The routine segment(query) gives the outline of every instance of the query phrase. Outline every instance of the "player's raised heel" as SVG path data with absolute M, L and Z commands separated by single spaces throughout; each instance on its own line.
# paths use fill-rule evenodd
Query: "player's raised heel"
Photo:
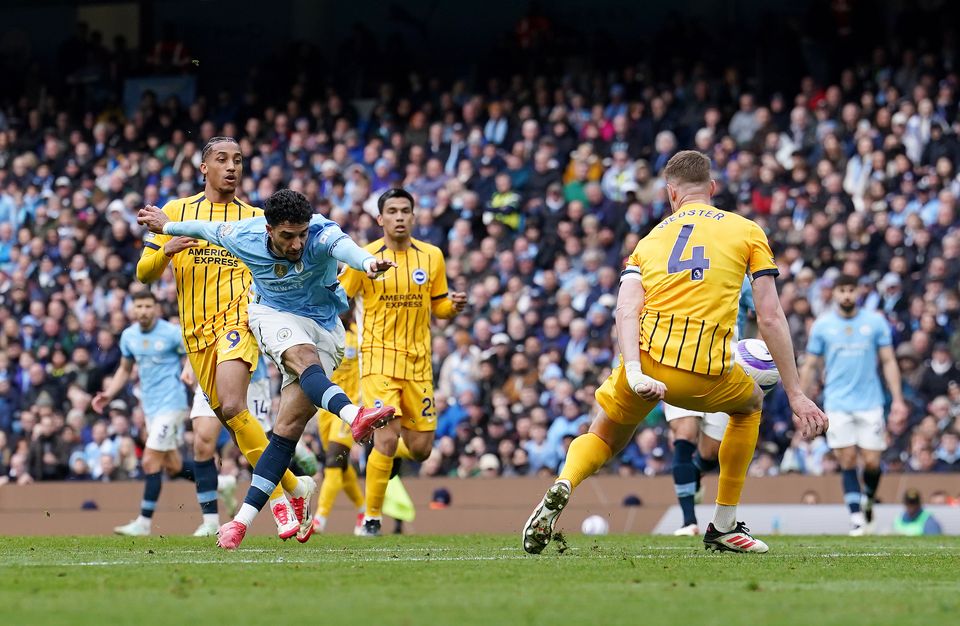
M 278 528 L 278 535 L 281 540 L 286 540 L 294 536 L 299 532 L 300 524 L 291 505 L 286 500 L 275 503 L 271 510 Z
M 384 406 L 379 408 L 362 407 L 351 425 L 351 432 L 354 439 L 357 443 L 364 443 L 373 435 L 373 431 L 384 426 L 397 417 L 395 408 L 390 406 Z
M 548 489 L 540 503 L 536 507 L 524 526 L 522 534 L 523 549 L 530 554 L 539 554 L 550 542 L 557 519 L 569 500 L 570 490 L 566 483 L 557 482 Z
M 312 477 L 307 476 L 303 476 L 298 478 L 299 485 L 304 495 L 300 497 L 295 497 L 291 494 L 287 494 L 299 525 L 296 535 L 297 541 L 301 543 L 307 542 L 314 531 L 312 512 L 310 509 L 312 498 L 317 488 L 316 483 Z
M 753 537 L 743 522 L 737 522 L 736 526 L 730 532 L 719 532 L 711 522 L 707 528 L 703 540 L 705 549 L 720 552 L 761 553 L 766 553 L 770 548 L 762 541 Z

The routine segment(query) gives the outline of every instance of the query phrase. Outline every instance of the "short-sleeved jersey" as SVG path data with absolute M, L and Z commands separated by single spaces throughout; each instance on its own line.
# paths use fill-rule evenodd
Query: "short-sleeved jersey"
M 141 396 L 144 412 L 148 416 L 154 416 L 166 413 L 187 410 L 187 391 L 180 380 L 181 368 L 181 356 L 185 354 L 180 329 L 175 325 L 160 319 L 145 333 L 137 322 L 124 330 L 121 335 L 119 345 L 123 357 L 135 361 L 139 372 Z
M 336 223 L 320 215 L 311 217 L 303 253 L 298 261 L 292 261 L 275 255 L 269 247 L 265 218 L 261 216 L 228 223 L 217 224 L 204 221 L 169 222 L 164 231 L 173 235 L 185 235 L 205 240 L 222 247 L 242 261 L 252 274 L 255 290 L 255 301 L 268 307 L 310 319 L 330 331 L 337 326 L 339 314 L 347 310 L 347 299 L 338 281 L 338 259 L 360 268 L 372 256 L 364 251 L 345 234 Z
M 247 306 L 252 279 L 249 271 L 238 258 L 223 248 L 201 240 L 198 246 L 181 251 L 173 256 L 172 261 L 178 296 L 179 316 L 187 351 L 196 352 L 215 344 L 217 337 L 230 328 L 247 326 Z M 224 204 L 210 202 L 202 193 L 190 197 L 172 200 L 164 206 L 163 211 L 172 221 L 202 220 L 212 222 L 231 222 L 262 215 L 262 210 L 237 200 Z M 143 255 L 163 254 L 163 245 L 171 239 L 170 235 L 147 233 Z
M 342 274 L 340 280 L 348 296 L 358 298 L 357 314 L 360 332 L 359 336 L 361 375 L 378 374 L 405 380 L 433 380 L 430 326 L 433 302 L 447 298 L 448 288 L 444 258 L 438 247 L 412 238 L 410 248 L 400 252 L 389 250 L 382 238 L 367 245 L 366 250 L 379 258 L 395 261 L 399 267 L 372 281 L 364 274 L 348 268 Z
M 359 376 L 357 325 L 353 321 L 345 331 L 345 340 L 344 355 L 340 364 L 331 376 L 331 381 L 339 386 L 350 399 L 356 401 L 359 397 Z
M 812 324 L 806 352 L 825 358 L 824 408 L 828 411 L 842 411 L 849 412 L 874 409 L 884 406 L 884 395 L 878 367 L 878 353 L 880 348 L 892 345 L 891 329 L 885 319 L 878 313 L 861 309 L 853 318 L 845 318 L 833 310 L 823 314 Z
M 640 348 L 659 362 L 680 369 L 710 375 L 718 375 L 730 369 L 733 363 L 732 343 L 737 337 L 736 325 L 744 276 L 778 275 L 778 271 L 766 236 L 756 222 L 705 204 L 694 203 L 685 205 L 660 223 L 639 243 L 627 262 L 624 275 L 639 272 L 646 299 L 641 313 Z

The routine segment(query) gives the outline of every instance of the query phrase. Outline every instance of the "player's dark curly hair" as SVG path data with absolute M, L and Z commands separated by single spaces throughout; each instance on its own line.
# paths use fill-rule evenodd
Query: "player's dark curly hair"
M 415 202 L 413 196 L 409 192 L 402 188 L 391 188 L 382 194 L 378 199 L 377 204 L 379 212 L 382 214 L 386 202 L 394 198 L 402 198 L 407 200 L 410 202 L 411 208 L 415 208 Z
M 302 224 L 309 222 L 313 214 L 312 208 L 309 202 L 303 194 L 289 189 L 282 189 L 272 194 L 264 204 L 264 215 L 268 224 L 273 228 L 283 223 Z
M 207 158 L 212 150 L 213 146 L 218 143 L 225 142 L 233 143 L 239 145 L 238 141 L 235 138 L 226 136 L 219 136 L 215 137 L 212 137 L 204 146 L 201 153 L 201 160 L 205 162 Z

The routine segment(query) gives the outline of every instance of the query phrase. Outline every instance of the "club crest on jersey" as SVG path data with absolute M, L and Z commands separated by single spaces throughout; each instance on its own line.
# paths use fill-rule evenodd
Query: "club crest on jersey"
M 423 285 L 427 280 L 427 275 L 425 271 L 420 268 L 416 268 L 412 273 L 412 278 L 414 282 L 418 285 Z
M 163 341 L 157 340 L 154 345 L 154 349 L 158 351 L 162 351 L 163 350 L 165 346 Z
M 277 341 L 284 341 L 289 339 L 292 334 L 292 330 L 289 328 L 281 328 L 277 334 Z
M 301 273 L 304 269 L 304 265 L 302 260 L 300 261 L 299 261 L 295 264 L 294 268 L 297 273 Z
M 288 272 L 288 268 L 285 264 L 274 264 L 274 273 L 277 278 L 283 278 Z

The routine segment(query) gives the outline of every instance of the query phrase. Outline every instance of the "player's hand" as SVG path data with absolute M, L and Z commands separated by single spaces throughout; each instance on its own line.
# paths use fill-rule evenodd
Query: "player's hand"
M 891 405 L 889 416 L 890 418 L 901 419 L 906 419 L 909 415 L 909 406 L 901 399 L 899 400 L 894 400 Z
M 397 264 L 393 261 L 386 259 L 374 259 L 367 264 L 367 268 L 366 275 L 373 280 L 391 268 L 396 268 Z
M 467 302 L 467 294 L 463 292 L 450 292 L 449 297 L 453 304 L 453 308 L 456 313 L 460 313 L 465 309 Z
M 103 413 L 110 399 L 107 395 L 102 392 L 98 392 L 93 398 L 91 402 L 91 408 L 97 413 Z
M 810 440 L 827 432 L 829 426 L 829 422 L 827 417 L 812 400 L 803 395 L 789 400 L 794 414 L 793 420 L 796 427 L 804 438 Z
M 187 387 L 192 389 L 197 383 L 197 378 L 192 368 L 188 365 L 184 367 L 180 377 L 181 382 L 183 382 Z
M 164 225 L 170 220 L 167 215 L 163 213 L 161 209 L 152 205 L 147 205 L 138 212 L 137 220 L 138 224 L 142 225 L 152 232 L 158 234 L 162 234 Z
M 199 246 L 198 240 L 190 237 L 180 236 L 174 236 L 171 240 L 164 244 L 163 251 L 166 256 L 172 256 L 177 253 L 186 249 Z
M 645 400 L 652 401 L 657 401 L 662 400 L 666 392 L 666 388 L 665 384 L 650 377 L 642 373 L 638 362 L 626 363 L 624 367 L 628 384 L 633 391 L 640 397 Z

